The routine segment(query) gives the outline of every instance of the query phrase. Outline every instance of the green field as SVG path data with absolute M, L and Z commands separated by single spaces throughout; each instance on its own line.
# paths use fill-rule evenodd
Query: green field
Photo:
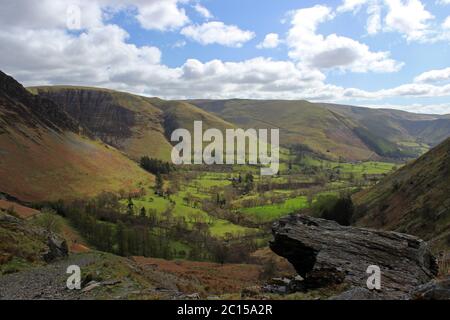
M 400 167 L 400 165 L 394 163 L 388 162 L 382 162 L 372 161 L 349 163 L 341 163 L 333 161 L 325 160 L 309 156 L 306 156 L 301 159 L 300 167 L 308 166 L 313 167 L 317 167 L 327 169 L 339 170 L 343 173 L 364 174 L 372 175 L 379 174 L 386 174 L 392 172 L 396 168 Z
M 302 209 L 307 208 L 308 206 L 307 198 L 304 196 L 299 196 L 299 197 L 288 199 L 284 203 L 261 206 L 249 208 L 238 210 L 244 214 L 252 216 L 256 221 L 261 222 L 269 222 L 277 219 L 281 217 Z
M 148 195 L 138 198 L 132 200 L 136 210 L 139 211 L 143 206 L 146 210 L 147 214 L 152 210 L 156 211 L 157 215 L 161 216 L 165 211 L 170 209 L 174 217 L 183 217 L 188 225 L 192 225 L 197 222 L 207 223 L 209 226 L 209 230 L 212 236 L 217 237 L 223 237 L 228 234 L 234 236 L 256 233 L 257 230 L 234 224 L 226 220 L 216 218 L 209 215 L 204 211 L 199 208 L 189 206 L 185 203 L 184 198 L 187 191 L 182 191 L 170 197 L 176 203 L 172 206 L 169 200 L 155 195 Z M 125 205 L 128 201 L 122 199 L 122 203 Z

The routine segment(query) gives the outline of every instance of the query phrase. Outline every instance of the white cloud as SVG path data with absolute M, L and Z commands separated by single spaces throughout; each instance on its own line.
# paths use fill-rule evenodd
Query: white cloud
M 156 47 L 140 47 L 126 43 L 127 33 L 118 26 L 108 25 L 90 29 L 77 36 L 68 34 L 62 30 L 29 30 L 20 34 L 14 34 L 8 31 L 0 30 L 0 50 L 4 53 L 0 57 L 0 65 L 7 66 L 4 70 L 28 85 L 57 84 L 75 84 L 105 87 L 165 98 L 214 98 L 305 99 L 316 101 L 378 100 L 393 97 L 429 97 L 450 96 L 450 85 L 437 86 L 424 83 L 414 83 L 377 91 L 366 91 L 353 88 L 345 88 L 325 83 L 326 78 L 323 73 L 302 63 L 295 64 L 291 61 L 277 61 L 265 58 L 256 58 L 239 62 L 225 62 L 218 59 L 203 63 L 195 59 L 189 59 L 179 68 L 169 68 L 161 63 L 161 53 Z
M 415 82 L 420 83 L 433 83 L 446 81 L 450 80 L 450 68 L 444 68 L 446 69 L 434 70 L 428 71 L 421 74 L 414 79 Z
M 450 4 L 450 0 L 437 0 L 436 3 L 442 5 L 448 5 Z
M 354 13 L 358 13 L 362 7 L 366 6 L 367 19 L 366 28 L 369 35 L 377 34 L 381 31 L 386 32 L 396 32 L 401 34 L 408 41 L 430 42 L 445 41 L 450 40 L 450 35 L 446 30 L 446 23 L 442 23 L 442 29 L 438 28 L 433 15 L 425 6 L 426 1 L 416 0 L 343 0 L 342 4 L 336 10 L 337 13 L 342 13 L 350 11 Z M 435 2 L 439 4 L 449 4 L 450 0 L 442 0 Z
M 450 85 L 438 86 L 428 84 L 412 83 L 410 84 L 406 84 L 393 88 L 380 90 L 371 92 L 353 88 L 349 88 L 344 90 L 343 97 L 347 98 L 369 100 L 378 100 L 387 98 L 400 97 L 441 97 L 450 96 Z
M 422 2 L 418 0 L 385 0 L 387 6 L 389 10 L 385 18 L 385 22 L 387 30 L 400 32 L 405 36 L 408 41 L 417 40 L 425 40 L 427 35 L 430 33 L 430 27 L 428 21 L 434 19 L 434 17 L 430 12 L 426 10 Z
M 130 70 L 137 69 L 159 71 L 153 76 L 157 78 L 169 70 L 160 65 L 161 53 L 158 48 L 146 46 L 140 47 L 125 43 L 128 35 L 124 30 L 117 26 L 107 25 L 84 32 L 79 36 L 70 35 L 61 30 L 29 30 L 20 34 L 12 34 L 8 32 L 0 31 L 0 47 L 3 53 L 0 58 L 0 65 L 7 66 L 7 70 L 20 79 L 24 79 L 29 83 L 37 84 L 43 81 L 50 83 L 67 83 L 106 84 L 114 82 L 114 78 L 119 77 Z
M 0 13 L 0 26 L 4 28 L 18 28 L 41 29 L 66 28 L 68 20 L 68 9 L 72 6 L 77 5 L 81 12 L 81 28 L 87 28 L 96 27 L 102 24 L 102 12 L 99 3 L 95 1 L 75 0 L 69 4 L 65 2 L 61 1 L 44 0 L 40 1 L 14 0 L 16 1 L 2 1 Z
M 448 16 L 442 25 L 443 28 L 446 29 L 450 29 L 450 15 L 449 18 Z
M 208 22 L 201 25 L 192 25 L 185 27 L 181 30 L 181 34 L 203 45 L 216 44 L 232 47 L 241 47 L 245 43 L 254 38 L 255 34 L 250 31 L 242 30 L 236 26 L 232 25 L 225 25 L 223 22 L 216 21 L 212 22 Z
M 213 16 L 210 11 L 199 3 L 196 3 L 194 6 L 194 8 L 197 12 L 198 13 L 203 17 L 208 20 L 213 18 Z
M 314 7 L 295 11 L 292 18 L 292 26 L 288 33 L 287 42 L 290 49 L 289 56 L 294 59 L 301 61 L 312 67 L 323 69 L 337 68 L 343 70 L 349 70 L 353 72 L 395 72 L 401 69 L 403 64 L 391 59 L 388 52 L 371 52 L 368 46 L 352 39 L 334 34 L 326 36 L 317 33 L 318 25 L 323 22 L 334 18 L 334 14 L 330 8 L 319 5 Z
M 362 6 L 368 2 L 368 0 L 344 0 L 342 4 L 337 8 L 337 12 L 340 13 L 347 12 L 351 11 L 352 12 L 358 11 Z
M 184 10 L 178 6 L 179 0 L 156 0 L 144 1 L 142 0 L 135 3 L 138 9 L 137 19 L 143 28 L 147 29 L 166 30 L 179 28 L 186 24 L 189 20 Z
M 142 27 L 146 29 L 166 30 L 179 28 L 186 24 L 189 20 L 184 9 L 180 8 L 180 4 L 185 0 L 74 0 L 69 2 L 49 0 L 36 1 L 20 0 L 13 1 L 3 1 L 0 13 L 0 25 L 8 26 L 19 26 L 23 28 L 48 29 L 57 28 L 66 28 L 68 20 L 68 9 L 76 5 L 80 10 L 81 26 L 83 29 L 88 28 L 97 27 L 103 24 L 103 19 L 105 15 L 105 10 L 109 9 L 113 11 L 135 8 L 136 14 L 136 18 Z
M 373 35 L 378 33 L 381 29 L 382 28 L 381 19 L 381 7 L 378 2 L 373 2 L 368 6 L 367 11 L 368 16 L 367 22 L 366 29 L 369 35 Z
M 280 38 L 279 40 L 279 35 L 275 33 L 270 33 L 266 35 L 264 39 L 261 43 L 257 45 L 257 48 L 261 49 L 266 48 L 264 49 L 274 48 L 278 47 L 281 42 Z
M 319 71 L 290 61 L 276 61 L 265 58 L 256 58 L 239 62 L 226 62 L 215 60 L 203 63 L 195 59 L 188 59 L 181 67 L 171 68 L 161 64 L 161 53 L 158 48 L 146 46 L 141 47 L 127 43 L 128 33 L 116 25 L 104 25 L 83 31 L 80 35 L 70 34 L 61 29 L 47 30 L 23 30 L 19 33 L 10 30 L 0 29 L 0 64 L 4 70 L 26 85 L 61 84 L 83 85 L 104 87 L 165 98 L 246 98 L 250 97 L 263 99 L 281 96 L 287 99 L 302 98 L 314 99 L 334 97 L 336 88 L 323 83 L 326 76 Z

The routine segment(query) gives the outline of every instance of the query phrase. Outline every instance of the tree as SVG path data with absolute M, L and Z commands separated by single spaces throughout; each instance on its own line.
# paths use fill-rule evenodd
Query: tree
M 134 204 L 132 200 L 131 196 L 128 197 L 127 209 L 127 213 L 130 215 L 134 215 Z
M 158 173 L 156 174 L 155 189 L 155 193 L 158 195 L 162 196 L 163 194 L 163 188 L 164 182 L 162 177 L 160 173 Z
M 128 235 L 127 228 L 120 220 L 117 226 L 116 237 L 116 241 L 118 245 L 118 251 L 119 255 L 124 256 L 128 256 L 129 254 Z
M 341 198 L 331 195 L 327 195 L 323 196 L 319 196 L 316 201 L 313 205 L 313 214 L 324 219 L 331 220 L 335 221 L 342 225 L 347 226 L 351 224 L 355 209 L 352 201 L 350 196 Z
M 174 166 L 171 164 L 167 162 L 162 161 L 158 159 L 150 158 L 146 156 L 145 156 L 140 159 L 140 164 L 143 169 L 151 173 L 156 174 L 168 174 L 173 171 L 174 171 Z
M 229 248 L 222 244 L 220 244 L 219 243 L 214 246 L 213 251 L 214 260 L 219 263 L 223 265 L 227 260 L 228 256 Z
M 247 173 L 244 180 L 244 192 L 247 193 L 248 193 L 253 190 L 254 184 L 254 178 L 252 173 Z

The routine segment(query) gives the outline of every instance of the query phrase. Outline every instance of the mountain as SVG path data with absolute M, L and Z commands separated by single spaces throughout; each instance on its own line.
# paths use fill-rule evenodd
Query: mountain
M 435 247 L 450 247 L 450 138 L 442 143 L 425 154 L 418 159 L 403 167 L 393 174 L 387 177 L 371 189 L 365 190 L 355 195 L 354 200 L 358 208 L 357 225 L 398 231 L 416 235 L 432 242 Z
M 170 135 L 173 130 L 179 128 L 192 129 L 194 120 L 202 120 L 205 128 L 217 128 L 221 129 L 237 127 L 248 128 L 280 128 L 280 142 L 282 146 L 303 145 L 324 157 L 336 160 L 341 158 L 352 161 L 367 160 L 415 158 L 450 135 L 450 116 L 422 115 L 393 110 L 373 109 L 340 105 L 311 103 L 306 101 L 254 100 L 205 100 L 169 101 L 156 98 L 150 98 L 106 89 L 83 87 L 60 86 L 30 87 L 31 92 L 53 101 L 62 107 L 67 113 L 104 142 L 117 148 L 134 160 L 146 155 L 164 160 L 169 161 L 171 149 Z
M 202 120 L 205 128 L 211 127 L 221 129 L 233 127 L 233 125 L 186 102 L 170 101 L 139 96 L 127 93 L 97 88 L 61 86 L 33 87 L 28 89 L 32 92 L 53 101 L 59 105 L 70 115 L 104 142 L 113 146 L 122 151 L 134 160 L 138 160 L 144 155 L 169 161 L 172 147 L 170 140 L 170 136 L 173 130 L 181 127 L 192 131 L 194 120 Z
M 94 195 L 104 191 L 135 190 L 141 185 L 153 183 L 154 177 L 146 172 L 116 149 L 102 142 L 93 139 L 93 133 L 88 129 L 83 128 L 77 121 L 51 100 L 32 94 L 10 76 L 0 72 L 0 192 L 24 201 L 32 202 L 74 198 Z
M 189 102 L 238 126 L 243 127 L 268 128 L 266 127 L 280 128 L 280 141 L 282 145 L 302 144 L 324 156 L 335 159 L 341 157 L 348 160 L 361 160 L 387 158 L 415 158 L 450 135 L 450 120 L 449 116 L 421 115 L 394 110 L 385 110 L 327 104 L 311 103 L 306 101 L 254 100 L 190 100 Z
M 374 134 L 378 136 L 382 136 L 390 141 L 396 141 L 408 145 L 414 145 L 414 141 L 418 146 L 423 145 L 435 146 L 450 136 L 450 115 L 438 115 L 416 114 L 398 110 L 388 109 L 373 109 L 342 105 L 320 104 L 330 110 L 341 114 L 358 122 Z

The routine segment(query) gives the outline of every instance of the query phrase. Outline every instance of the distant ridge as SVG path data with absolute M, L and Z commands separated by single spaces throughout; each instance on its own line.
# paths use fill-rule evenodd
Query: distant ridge
M 283 145 L 296 144 L 303 144 L 321 155 L 336 159 L 341 158 L 353 161 L 386 158 L 415 158 L 433 146 L 450 136 L 450 116 L 415 114 L 396 110 L 372 109 L 360 107 L 319 103 L 311 103 L 307 101 L 231 99 L 232 100 L 188 100 L 188 102 L 216 115 L 238 126 L 249 127 L 265 127 L 269 126 L 281 128 L 280 140 Z

